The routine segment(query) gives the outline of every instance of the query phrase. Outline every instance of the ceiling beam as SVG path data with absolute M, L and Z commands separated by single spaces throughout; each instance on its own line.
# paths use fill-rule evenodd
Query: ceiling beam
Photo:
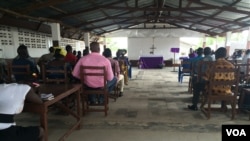
M 82 26 L 87 26 L 89 24 L 100 22 L 104 21 L 108 19 L 113 19 L 113 18 L 125 15 L 132 13 L 131 14 L 135 11 L 128 11 L 126 12 L 125 12 L 118 14 L 114 15 L 116 16 L 111 16 L 98 19 L 86 22 L 83 22 L 79 24 L 78 24 L 74 26 L 78 28 Z M 129 18 L 131 18 L 130 16 Z
M 51 34 L 51 27 L 49 25 L 45 24 L 44 24 L 41 22 L 37 22 L 29 21 L 22 19 L 17 19 L 4 16 L 4 17 L 1 18 L 0 23 L 2 25 L 11 26 L 15 27 L 28 29 L 34 31 L 40 32 L 48 34 Z
M 6 9 L 0 8 L 0 11 L 6 13 L 7 13 L 14 16 L 18 19 L 19 18 L 23 18 L 29 20 L 33 20 L 39 22 L 45 22 L 54 23 L 58 23 L 62 26 L 63 26 L 74 29 L 78 30 L 82 30 L 83 29 L 76 28 L 70 25 L 66 24 L 61 21 L 48 18 L 40 17 L 34 17 L 18 13 L 17 12 Z
M 88 30 L 92 31 L 92 30 L 100 28 L 108 27 L 109 26 L 113 26 L 109 24 L 107 24 L 105 25 L 96 26 L 93 28 L 88 28 Z M 121 24 L 130 20 L 124 20 L 122 21 L 121 21 L 113 23 L 113 25 L 116 25 Z
M 182 0 L 179 0 L 179 8 L 182 8 Z
M 196 7 L 180 8 L 174 8 L 170 7 L 172 8 L 169 7 L 165 8 L 167 7 L 160 8 L 150 7 L 146 8 L 142 7 L 138 8 L 132 7 L 128 7 L 114 6 L 110 6 L 102 7 L 102 6 L 99 8 L 108 9 L 124 10 L 137 11 L 160 11 L 158 10 L 163 11 L 188 11 L 201 10 L 205 10 L 218 9 L 218 7 L 211 6 L 205 7 Z
M 104 34 L 113 32 L 119 30 L 120 30 L 124 28 L 130 27 L 131 26 L 126 26 L 126 27 L 114 29 L 112 30 L 102 32 L 97 35 L 101 36 L 104 35 Z
M 198 22 L 200 22 L 200 23 L 208 19 L 216 16 L 223 12 L 223 9 L 219 9 L 217 12 L 211 15 L 206 18 L 204 18 Z M 230 7 L 235 5 L 236 4 L 242 0 L 238 0 L 228 5 L 229 7 L 230 5 Z M 191 27 L 194 25 L 189 26 Z
M 249 26 L 250 24 L 248 24 L 240 22 L 231 21 L 223 19 L 212 17 L 211 17 L 208 19 L 213 20 L 227 23 L 236 24 L 240 26 Z M 186 14 L 187 14 L 201 18 L 205 18 L 208 16 L 204 16 L 190 12 L 187 11 Z
M 107 6 L 118 4 L 123 3 L 129 0 L 120 0 L 118 1 L 106 4 L 101 6 L 93 7 L 82 10 L 74 11 L 75 12 L 70 12 L 67 14 L 62 14 L 50 17 L 51 18 L 61 19 L 64 18 L 74 16 L 80 14 L 84 14 L 84 13 L 93 11 L 98 10 L 102 8 L 109 7 Z
M 39 9 L 44 8 L 58 4 L 60 4 L 64 2 L 66 2 L 69 0 L 50 0 L 45 2 L 38 0 L 40 1 L 36 1 L 32 2 L 32 4 L 26 7 L 22 7 L 22 8 L 16 10 L 23 14 L 26 14 L 32 11 Z
M 138 8 L 138 1 L 140 0 L 135 0 L 135 7 Z
M 188 13 L 192 16 L 184 16 L 186 17 L 180 16 L 174 16 L 176 17 L 172 16 L 164 15 L 159 18 L 159 20 L 167 20 L 165 21 L 169 20 L 173 19 L 173 20 L 177 19 L 180 20 L 184 20 L 182 19 L 189 21 L 189 22 L 193 22 L 194 19 L 204 18 L 208 18 L 205 16 L 201 16 L 196 14 L 190 13 L 192 14 Z M 247 24 L 235 21 L 230 21 L 222 19 L 215 18 L 211 17 L 210 19 L 209 17 L 209 20 L 213 20 L 222 22 L 227 23 L 236 24 L 240 26 L 250 26 L 250 24 Z M 115 17 L 109 17 L 109 19 L 126 19 L 135 20 L 148 19 L 148 17 L 143 15 L 144 16 L 130 17 L 117 17 L 119 16 Z M 188 20 L 188 19 L 192 19 L 193 20 Z
M 79 30 L 74 31 L 72 34 L 71 33 L 69 37 L 72 38 L 74 38 L 75 35 L 81 34 L 81 31 Z
M 250 17 L 250 15 L 247 16 L 243 17 L 242 17 L 235 20 L 234 21 L 236 22 L 241 21 Z
M 182 8 L 182 0 L 179 0 L 179 8 Z M 186 6 L 185 5 L 186 8 L 190 7 L 191 3 L 192 2 L 188 2 Z M 183 13 L 182 12 L 177 16 L 182 16 Z M 170 16 L 170 14 L 167 15 Z
M 145 28 L 120 28 L 123 29 L 129 29 L 133 30 L 140 29 L 180 29 L 180 27 L 159 27 L 155 28 L 151 27 L 147 27 Z
M 53 6 L 49 6 L 50 8 L 58 12 L 65 14 L 67 14 L 67 12 L 63 10 Z
M 250 11 L 239 10 L 235 8 L 228 6 L 221 6 L 223 7 L 219 6 L 212 5 L 205 3 L 195 0 L 187 0 L 201 5 L 202 5 L 210 7 L 213 7 L 219 9 L 223 9 L 224 11 L 228 11 L 236 13 L 250 15 Z M 232 4 L 240 2 L 242 0 L 236 0 L 236 1 L 232 3 Z
M 178 25 L 177 25 L 174 23 L 171 24 L 177 27 L 176 28 L 180 27 L 179 28 L 187 29 L 197 32 L 199 32 L 210 35 L 210 36 L 214 36 L 218 33 L 203 31 L 205 30 L 198 30 L 200 29 L 196 30 L 188 28 Z M 130 28 L 128 28 L 136 25 L 131 25 L 133 26 L 128 26 L 121 28 L 114 29 L 109 31 L 103 32 L 98 34 L 99 36 L 103 35 L 107 33 L 111 33 L 118 30 L 125 29 L 129 29 L 130 31 Z M 153 29 L 149 29 L 147 30 L 151 30 Z
M 102 12 L 105 17 L 109 17 L 109 16 L 102 8 L 101 10 L 100 8 L 101 14 Z M 88 2 L 95 6 L 98 5 L 98 4 L 91 0 L 87 0 L 90 1 Z M 115 22 L 114 19 L 113 22 Z M 92 25 L 93 27 L 93 24 Z
M 242 14 L 250 15 L 250 12 L 236 9 L 229 6 L 222 6 L 224 7 L 216 6 L 212 5 L 204 4 L 200 2 L 194 1 L 201 4 L 202 6 L 202 4 L 205 6 L 197 7 L 191 7 L 179 8 L 167 7 L 158 9 L 160 8 L 152 8 L 152 7 L 147 8 L 143 8 L 139 7 L 141 8 L 130 7 L 114 6 L 101 6 L 98 8 L 109 9 L 123 10 L 138 11 L 158 11 L 156 10 L 165 11 L 179 11 L 183 12 L 187 11 L 204 10 L 219 9 L 223 9 L 225 11 L 229 11 Z
M 210 35 L 211 36 L 213 36 L 217 34 L 218 33 L 212 32 L 211 32 L 204 30 L 198 29 L 194 29 L 187 27 L 179 25 L 175 23 L 170 23 L 173 25 L 177 27 L 178 27 L 190 30 L 197 32 L 199 32 Z
M 39 31 L 43 24 L 43 22 L 40 22 L 37 27 L 36 30 L 37 31 Z

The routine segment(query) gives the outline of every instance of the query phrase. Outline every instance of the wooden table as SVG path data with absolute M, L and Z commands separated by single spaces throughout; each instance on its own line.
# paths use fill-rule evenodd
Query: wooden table
M 81 127 L 81 117 L 82 117 L 80 105 L 80 94 L 82 90 L 82 88 L 81 84 L 42 84 L 39 88 L 39 92 L 42 93 L 51 93 L 56 97 L 52 100 L 46 101 L 45 100 L 43 104 L 25 103 L 24 107 L 24 111 L 29 112 L 36 113 L 40 114 L 40 123 L 43 128 L 44 128 L 45 136 L 45 141 L 48 141 L 48 110 L 49 106 L 55 105 L 56 106 L 61 108 L 67 113 L 71 115 L 76 119 L 76 123 L 65 133 L 60 137 L 60 141 L 67 137 L 73 130 L 82 128 Z M 76 95 L 76 110 L 75 112 L 70 109 L 60 102 L 61 100 L 74 94 Z

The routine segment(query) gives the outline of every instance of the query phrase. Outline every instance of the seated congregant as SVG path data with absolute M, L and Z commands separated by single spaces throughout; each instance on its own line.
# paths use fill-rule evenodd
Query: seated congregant
M 71 67 L 70 63 L 66 62 L 65 63 L 64 56 L 60 54 L 60 49 L 56 49 L 54 55 L 54 59 L 46 63 L 45 66 L 47 70 L 64 70 L 65 65 L 66 65 L 66 69 L 68 73 L 68 77 L 72 76 L 71 75 L 72 65 Z M 63 78 L 65 77 L 64 74 L 60 73 L 50 73 L 45 75 L 47 76 L 45 77 L 52 78 Z
M 126 64 L 128 68 L 128 78 L 131 79 L 132 77 L 132 69 L 131 64 L 128 57 L 124 55 L 128 54 L 127 53 L 127 50 L 125 49 L 123 49 L 121 55 L 120 59 L 123 60 L 125 60 Z
M 39 58 L 38 63 L 40 66 L 41 64 L 42 63 L 47 63 L 47 62 L 52 60 L 53 58 L 54 60 L 54 49 L 55 51 L 54 47 L 50 47 L 49 49 L 49 53 L 44 54 Z
M 65 50 L 66 48 L 67 53 L 64 59 L 66 63 L 67 62 L 70 63 L 73 68 L 76 63 L 77 61 L 78 60 L 76 56 L 72 53 L 73 49 L 71 45 L 66 45 Z
M 220 69 L 229 68 L 234 68 L 234 65 L 230 62 L 225 59 L 227 51 L 226 48 L 222 47 L 221 47 L 217 49 L 215 53 L 216 61 L 210 66 L 208 68 L 205 72 L 205 76 L 202 77 L 202 80 L 196 83 L 194 88 L 193 95 L 192 105 L 188 105 L 188 108 L 191 110 L 197 111 L 198 109 L 197 105 L 198 105 L 200 98 L 200 93 L 205 90 L 207 82 L 210 78 L 211 77 L 210 74 L 214 67 L 215 68 L 222 68 Z M 211 88 L 218 94 L 225 94 L 222 92 L 230 92 L 231 90 L 231 86 L 227 86 L 229 87 L 219 87 Z M 231 76 L 232 75 L 225 73 L 217 75 L 216 75 L 214 79 L 222 79 L 231 80 L 235 78 L 231 78 Z M 224 77 L 221 77 L 222 76 Z
M 30 75 L 34 74 L 39 75 L 39 71 L 37 67 L 37 64 L 34 58 L 32 58 L 29 54 L 27 46 L 23 45 L 20 45 L 17 49 L 17 51 L 18 55 L 13 59 L 12 64 L 13 65 L 29 65 L 31 73 Z M 27 76 L 21 75 L 15 75 L 15 80 L 18 81 L 22 81 L 27 80 Z M 19 70 L 15 70 L 18 71 L 23 71 L 25 70 L 17 69 Z
M 118 60 L 120 66 L 121 74 L 125 75 L 124 76 L 124 80 L 126 85 L 128 85 L 128 79 L 131 79 L 132 77 L 132 68 L 128 57 L 124 55 L 128 52 L 124 49 L 118 49 L 117 54 L 116 52 L 116 57 L 115 57 L 112 59 Z
M 108 81 L 107 82 L 108 91 L 109 93 L 114 90 L 117 80 L 113 73 L 110 61 L 106 58 L 100 54 L 100 46 L 98 42 L 92 42 L 90 45 L 90 47 L 91 53 L 81 58 L 77 63 L 74 68 L 72 73 L 74 77 L 80 79 L 80 67 L 83 66 L 103 66 L 106 68 L 107 78 Z M 99 88 L 104 86 L 103 81 L 103 77 L 99 76 L 101 77 L 98 79 L 90 77 L 89 78 L 85 80 L 84 84 L 88 87 L 93 88 Z M 89 98 L 90 103 L 94 104 L 95 103 L 103 104 L 104 102 L 104 97 L 103 95 L 98 98 L 97 99 L 97 95 L 91 95 Z
M 199 71 L 200 71 L 199 73 L 204 74 L 206 70 L 207 70 L 209 66 L 200 64 L 203 61 L 215 61 L 212 56 L 212 51 L 210 47 L 205 47 L 204 50 L 204 56 L 199 59 L 194 63 L 196 64 L 193 64 L 192 75 L 193 75 L 192 78 L 192 82 L 191 82 L 193 87 L 191 88 L 195 89 L 197 88 L 196 85 L 197 87 L 196 83 L 201 80 L 198 80 L 198 70 Z M 199 67 L 201 67 L 198 65 L 202 65 L 202 66 L 201 70 Z M 201 77 L 200 75 L 199 78 Z
M 85 56 L 89 54 L 89 50 L 88 47 L 84 49 L 82 55 Z
M 82 57 L 82 55 L 81 51 L 77 51 L 77 56 L 76 54 L 77 60 L 77 61 L 81 59 L 80 58 Z
M 120 91 L 119 96 L 123 96 L 124 82 L 124 76 L 120 73 L 120 69 L 119 62 L 116 60 L 112 58 L 112 54 L 110 49 L 108 48 L 106 48 L 103 53 L 103 57 L 104 56 L 108 59 L 109 59 L 110 62 L 113 70 L 114 75 L 117 79 L 117 83 L 120 83 Z
M 189 55 L 188 53 L 189 58 L 193 58 L 198 56 L 196 52 L 192 49 L 194 48 L 190 48 Z

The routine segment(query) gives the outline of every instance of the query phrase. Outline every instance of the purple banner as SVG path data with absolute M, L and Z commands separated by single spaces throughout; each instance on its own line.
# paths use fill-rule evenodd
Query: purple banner
M 179 53 L 179 48 L 171 48 L 171 50 L 170 51 L 174 53 Z

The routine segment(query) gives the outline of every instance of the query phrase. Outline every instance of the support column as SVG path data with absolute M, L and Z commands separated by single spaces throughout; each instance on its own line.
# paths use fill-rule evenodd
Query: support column
M 84 33 L 84 36 L 85 48 L 89 47 L 90 43 L 89 39 L 90 41 L 89 36 L 89 32 L 85 32 L 87 33 Z
M 104 47 L 103 45 L 104 51 L 107 47 L 106 46 L 106 37 L 103 37 L 103 43 Z
M 215 38 L 216 42 L 215 49 L 216 51 L 218 47 L 218 34 Z
M 227 50 L 227 56 L 229 56 L 229 54 L 231 43 L 231 33 L 233 32 L 227 32 L 226 35 L 225 47 Z
M 11 47 L 7 47 L 9 48 L 5 47 L 2 49 L 4 49 L 3 52 L 4 52 L 3 56 L 8 58 L 10 56 L 17 56 L 17 49 L 20 44 L 18 37 L 19 37 L 18 32 L 18 28 L 16 27 L 11 27 L 11 31 L 13 39 L 13 46 Z
M 203 43 L 202 47 L 205 48 L 206 46 L 206 36 L 205 33 L 203 39 Z
M 51 23 L 50 26 L 51 24 L 52 38 L 53 46 L 55 47 L 59 47 L 59 43 L 61 39 L 60 30 L 60 24 L 58 23 Z
M 247 44 L 246 49 L 250 49 L 250 28 L 249 26 L 248 33 Z
M 67 53 L 65 49 L 61 47 L 60 46 L 61 37 L 60 30 L 60 24 L 58 23 L 51 23 L 50 26 L 51 26 L 52 36 L 52 44 L 55 49 L 60 49 L 60 54 L 64 56 L 66 56 Z

